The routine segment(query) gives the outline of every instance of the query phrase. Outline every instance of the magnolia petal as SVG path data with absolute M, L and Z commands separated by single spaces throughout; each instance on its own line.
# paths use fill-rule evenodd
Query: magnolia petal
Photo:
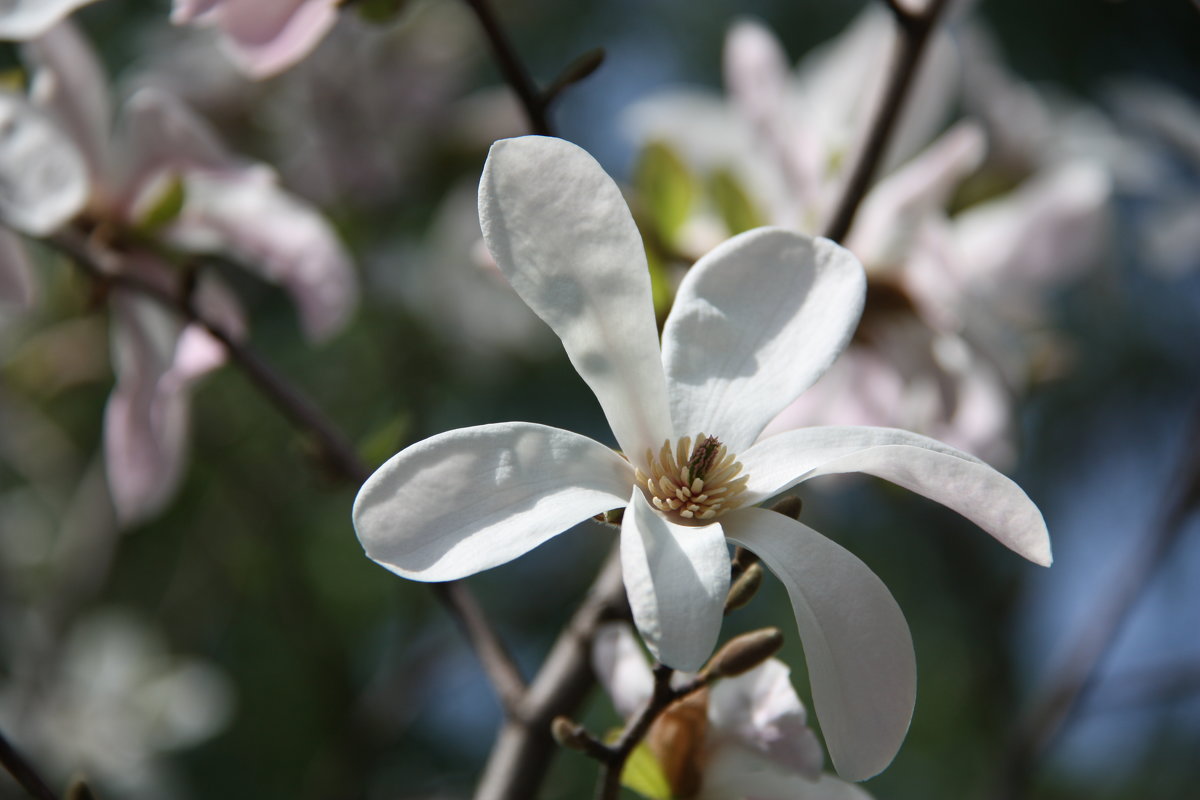
M 986 141 L 983 129 L 973 121 L 964 121 L 953 127 L 922 152 L 872 189 L 865 199 L 846 245 L 871 268 L 899 266 L 905 262 L 924 221 L 932 214 L 941 214 L 958 184 L 979 166 L 985 154 Z
M 621 536 L 621 557 L 625 586 L 635 623 L 650 651 L 662 663 L 681 671 L 696 672 L 713 652 L 719 634 L 730 578 L 730 558 L 721 525 L 684 526 L 672 522 L 651 507 L 639 488 L 635 487 L 623 520 Z
M 723 57 L 724 82 L 731 100 L 756 125 L 767 127 L 778 123 L 790 75 L 790 70 L 786 54 L 776 36 L 759 22 L 745 19 L 736 23 L 727 33 Z
M 739 453 L 751 445 L 766 425 L 827 369 L 849 340 L 861 314 L 865 293 L 865 275 L 852 253 L 826 239 L 812 238 L 779 228 L 759 228 L 734 237 L 703 257 L 684 277 L 663 333 L 663 361 L 667 376 L 672 416 L 677 436 L 705 433 L 718 437 L 732 452 Z
M 312 207 L 280 188 L 271 170 L 253 167 L 234 171 L 185 173 L 185 206 L 166 233 L 184 247 L 228 253 L 243 266 L 284 287 L 296 303 L 305 333 L 314 341 L 324 340 L 344 327 L 358 302 L 358 283 L 350 258 L 331 226 Z
M 611 699 L 618 714 L 624 719 L 630 719 L 642 710 L 653 694 L 654 680 L 646 656 L 629 626 L 624 623 L 607 623 L 598 629 L 593 640 L 591 655 L 592 666 L 597 678 Z
M 34 236 L 43 236 L 55 230 L 82 209 L 87 200 L 89 188 L 87 167 L 77 148 L 45 113 L 20 95 L 0 91 L 0 220 L 19 231 Z
M 506 563 L 593 515 L 625 505 L 633 480 L 632 467 L 611 449 L 581 435 L 545 426 L 514 422 L 451 430 L 412 445 L 391 458 L 364 483 L 354 503 L 353 517 L 357 534 L 368 556 L 401 577 L 431 582 L 457 579 Z
M 0 9 L 0 40 L 13 41 L 24 41 L 40 36 L 75 10 L 96 0 L 8 0 Z
M 112 116 L 112 101 L 106 73 L 95 51 L 80 29 L 67 20 L 58 25 L 39 38 L 26 44 L 22 51 L 33 72 L 30 90 L 31 99 L 51 114 L 84 155 L 95 181 L 101 184 L 107 177 Z
M 147 87 L 136 92 L 124 106 L 122 118 L 123 172 L 122 179 L 125 204 L 130 208 L 144 194 L 145 184 L 162 172 L 178 174 L 186 170 L 232 170 L 242 166 L 222 145 L 216 133 L 207 122 L 171 93 L 155 87 Z
M 640 235 L 618 187 L 585 150 L 559 139 L 530 136 L 496 142 L 489 153 L 479 188 L 479 213 L 486 244 L 516 292 L 559 336 L 574 367 L 596 395 L 622 450 L 639 465 L 648 449 L 657 450 L 671 434 L 647 262 Z
M 790 680 L 790 668 L 780 660 L 772 658 L 756 668 L 738 676 L 720 681 L 710 690 L 708 715 L 711 728 L 726 736 L 731 737 L 792 773 L 803 775 L 814 781 L 820 775 L 824 762 L 824 752 L 814 733 L 806 724 L 806 711 Z
M 117 291 L 112 298 L 113 358 L 117 381 L 105 409 L 104 437 L 106 470 L 115 509 L 122 524 L 132 524 L 147 519 L 161 510 L 173 495 L 182 477 L 187 447 L 187 421 L 190 402 L 187 382 L 160 380 L 169 369 L 180 326 L 169 312 L 148 301 Z
M 301 60 L 314 49 L 337 21 L 337 7 L 342 0 L 204 0 L 199 2 L 177 2 L 171 20 L 177 24 L 196 22 L 218 24 L 222 34 L 221 44 L 235 65 L 250 78 L 261 79 L 278 74 Z
M 745 508 L 722 517 L 728 537 L 755 552 L 783 583 L 791 599 L 805 653 L 815 706 L 832 760 L 840 775 L 851 780 L 862 780 L 879 773 L 894 758 L 907 731 L 915 701 L 916 668 L 911 636 L 899 607 L 879 578 L 858 558 L 814 530 L 783 515 L 760 508 Z
M 753 751 L 734 745 L 727 744 L 714 749 L 705 765 L 704 778 L 700 793 L 694 800 L 728 800 L 732 798 L 750 798 L 754 800 L 870 800 L 871 796 L 860 787 L 828 774 L 823 774 L 812 778 L 789 771 Z
M 0 227 L 0 307 L 28 308 L 33 304 L 36 292 L 32 268 L 22 240 L 19 236 Z
M 1010 549 L 1035 563 L 1048 567 L 1052 560 L 1048 531 L 1040 511 L 1016 483 L 978 459 L 938 441 L 906 431 L 887 428 L 829 426 L 800 429 L 766 438 L 740 456 L 749 479 L 744 503 L 757 503 L 818 475 L 859 472 L 882 478 L 948 507 L 978 525 Z

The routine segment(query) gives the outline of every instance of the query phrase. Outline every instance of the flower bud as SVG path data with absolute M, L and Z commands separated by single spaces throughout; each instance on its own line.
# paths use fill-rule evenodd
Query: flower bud
M 551 732 L 553 737 L 561 746 L 581 752 L 589 752 L 590 738 L 584 727 L 565 716 L 560 715 L 553 719 L 551 725 Z
M 724 611 L 727 614 L 746 605 L 754 596 L 763 583 L 764 571 L 760 562 L 753 562 L 734 581 L 727 596 Z
M 796 520 L 799 518 L 802 510 L 802 502 L 800 498 L 796 496 L 787 496 L 782 498 L 771 506 L 770 510 L 777 512 Z
M 778 628 L 770 627 L 740 635 L 731 640 L 722 647 L 710 661 L 702 674 L 710 680 L 736 676 L 742 674 L 759 665 L 775 654 L 781 648 L 783 641 L 782 633 Z

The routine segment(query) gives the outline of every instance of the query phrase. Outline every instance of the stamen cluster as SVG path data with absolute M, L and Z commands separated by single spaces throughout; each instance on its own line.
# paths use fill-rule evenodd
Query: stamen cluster
M 749 478 L 741 474 L 742 466 L 718 439 L 701 433 L 693 449 L 691 437 L 682 437 L 673 449 L 669 440 L 665 441 L 657 456 L 649 448 L 646 453 L 649 475 L 637 468 L 635 480 L 649 492 L 652 504 L 660 511 L 676 514 L 685 520 L 708 520 L 741 504 L 739 498 Z

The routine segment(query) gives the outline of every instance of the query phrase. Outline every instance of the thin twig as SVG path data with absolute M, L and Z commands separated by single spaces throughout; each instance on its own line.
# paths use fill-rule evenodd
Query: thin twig
M 1127 561 L 1118 586 L 1105 585 L 1092 624 L 1082 632 L 1057 673 L 1050 678 L 1010 737 L 1005 757 L 1001 760 L 994 793 L 995 798 L 1017 798 L 1026 796 L 1028 787 L 1040 763 L 1076 717 L 1083 703 L 1097 685 L 1101 667 L 1111 652 L 1128 619 L 1200 505 L 1200 449 L 1194 446 L 1200 439 L 1200 408 L 1199 404 L 1194 412 L 1186 442 L 1192 443 L 1184 450 L 1177 480 L 1170 489 L 1164 513 L 1140 551 Z
M 172 310 L 186 320 L 202 326 L 223 344 L 232 362 L 294 426 L 310 435 L 320 446 L 324 463 L 346 480 L 362 484 L 372 472 L 332 421 L 327 418 L 317 405 L 246 344 L 217 322 L 207 317 L 192 303 L 186 286 L 175 292 L 119 269 L 120 255 L 102 247 L 78 231 L 66 230 L 48 238 L 47 242 L 72 258 L 81 270 L 102 286 L 136 293 Z M 455 582 L 444 585 L 435 593 L 465 631 L 493 688 L 509 713 L 523 687 L 523 682 L 507 650 L 485 618 L 482 610 L 465 585 Z
M 653 671 L 654 679 L 654 687 L 651 699 L 631 724 L 626 728 L 617 742 L 609 748 L 609 757 L 603 765 L 602 775 L 597 794 L 597 800 L 616 800 L 619 794 L 622 774 L 625 764 L 635 748 L 646 736 L 654 722 L 666 708 L 683 695 L 671 689 L 671 679 L 675 670 L 661 664 L 656 664 Z
M 538 88 L 514 48 L 487 0 L 465 0 L 475 13 L 488 40 L 498 65 L 506 81 L 517 95 L 528 118 L 532 133 L 551 137 L 555 133 L 548 119 L 546 98 Z
M 929 4 L 921 13 L 914 13 L 904 8 L 895 0 L 886 3 L 893 11 L 896 18 L 899 40 L 886 88 L 862 149 L 824 234 L 827 238 L 843 243 L 852 225 L 858 208 L 870 185 L 891 137 L 908 93 L 915 79 L 926 45 L 939 17 L 947 4 L 947 0 L 930 0 Z
M 518 667 L 506 649 L 501 646 L 476 598 L 459 582 L 447 582 L 430 585 L 443 603 L 454 612 L 453 616 L 484 666 L 506 714 L 511 717 L 517 714 L 520 702 L 525 693 L 527 687 Z
M 57 796 L 50 788 L 30 762 L 13 747 L 4 735 L 0 732 L 0 762 L 8 772 L 26 791 L 29 795 L 37 800 L 58 800 Z

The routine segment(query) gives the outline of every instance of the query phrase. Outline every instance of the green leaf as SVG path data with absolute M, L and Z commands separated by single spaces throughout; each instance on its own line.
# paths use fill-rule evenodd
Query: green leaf
M 718 169 L 709 176 L 708 190 L 720 215 L 731 235 L 737 234 L 766 224 L 766 220 L 735 175 L 727 169 Z
M 673 243 L 680 229 L 687 220 L 692 210 L 698 189 L 697 182 L 678 153 L 667 144 L 660 142 L 652 142 L 643 149 L 638 158 L 634 172 L 634 187 L 649 212 L 656 233 L 666 242 Z
M 672 800 L 671 788 L 668 779 L 657 759 L 647 745 L 643 742 L 636 747 L 627 759 L 621 775 L 622 785 L 650 800 Z
M 644 240 L 648 266 L 651 280 L 652 300 L 656 318 L 661 325 L 665 320 L 674 301 L 674 289 L 669 270 L 663 258 L 649 242 Z
M 175 220 L 183 209 L 186 199 L 186 189 L 182 178 L 178 175 L 172 175 L 169 181 L 158 196 L 137 222 L 137 228 L 144 233 L 154 233 Z
M 379 24 L 385 24 L 390 22 L 400 14 L 408 3 L 408 0 L 359 0 L 356 4 L 359 16 L 370 23 Z

